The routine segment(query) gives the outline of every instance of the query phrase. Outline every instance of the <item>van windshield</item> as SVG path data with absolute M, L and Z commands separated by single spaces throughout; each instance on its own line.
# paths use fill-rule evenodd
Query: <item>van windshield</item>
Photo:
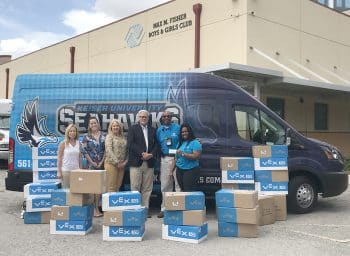
M 10 117 L 8 116 L 0 116 L 0 129 L 7 130 L 9 130 L 9 125 Z
M 285 129 L 272 118 L 267 114 L 259 109 L 254 107 L 242 105 L 234 105 L 233 108 L 234 117 L 236 121 L 237 133 L 241 138 L 247 140 L 255 142 L 261 144 L 285 144 Z

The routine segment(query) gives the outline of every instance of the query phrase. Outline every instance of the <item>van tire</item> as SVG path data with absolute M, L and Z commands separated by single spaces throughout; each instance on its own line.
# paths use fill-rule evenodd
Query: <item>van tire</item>
M 288 196 L 288 210 L 291 212 L 300 214 L 307 213 L 311 212 L 314 208 L 316 204 L 318 197 L 317 189 L 313 181 L 309 178 L 305 176 L 295 176 L 289 181 Z

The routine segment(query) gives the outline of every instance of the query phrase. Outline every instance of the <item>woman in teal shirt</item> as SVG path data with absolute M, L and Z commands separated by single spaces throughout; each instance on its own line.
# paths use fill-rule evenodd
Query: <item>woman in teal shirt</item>
M 200 171 L 199 164 L 199 160 L 201 153 L 202 149 L 202 145 L 196 138 L 191 127 L 187 124 L 183 124 L 180 128 L 179 145 L 178 143 L 176 158 L 176 169 L 177 167 L 176 175 L 179 185 L 182 191 L 196 191 L 197 187 L 197 179 Z

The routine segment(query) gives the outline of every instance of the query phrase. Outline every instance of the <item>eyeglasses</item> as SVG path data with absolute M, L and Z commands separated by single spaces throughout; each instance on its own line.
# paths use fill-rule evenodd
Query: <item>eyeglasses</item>
M 147 116 L 139 116 L 139 118 L 147 118 Z
M 164 115 L 161 117 L 166 118 L 171 118 L 171 115 Z

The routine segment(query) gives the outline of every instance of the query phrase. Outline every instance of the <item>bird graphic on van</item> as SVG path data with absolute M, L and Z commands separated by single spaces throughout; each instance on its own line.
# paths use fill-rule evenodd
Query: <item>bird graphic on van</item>
M 47 144 L 52 143 L 57 143 L 58 140 L 56 135 L 48 131 L 46 124 L 46 120 L 47 116 L 41 116 L 39 119 L 38 105 L 39 101 L 37 97 L 35 99 L 26 103 L 23 110 L 22 114 L 22 118 L 21 124 L 16 126 L 16 136 L 18 141 L 22 144 L 27 144 L 31 147 L 41 147 Z

